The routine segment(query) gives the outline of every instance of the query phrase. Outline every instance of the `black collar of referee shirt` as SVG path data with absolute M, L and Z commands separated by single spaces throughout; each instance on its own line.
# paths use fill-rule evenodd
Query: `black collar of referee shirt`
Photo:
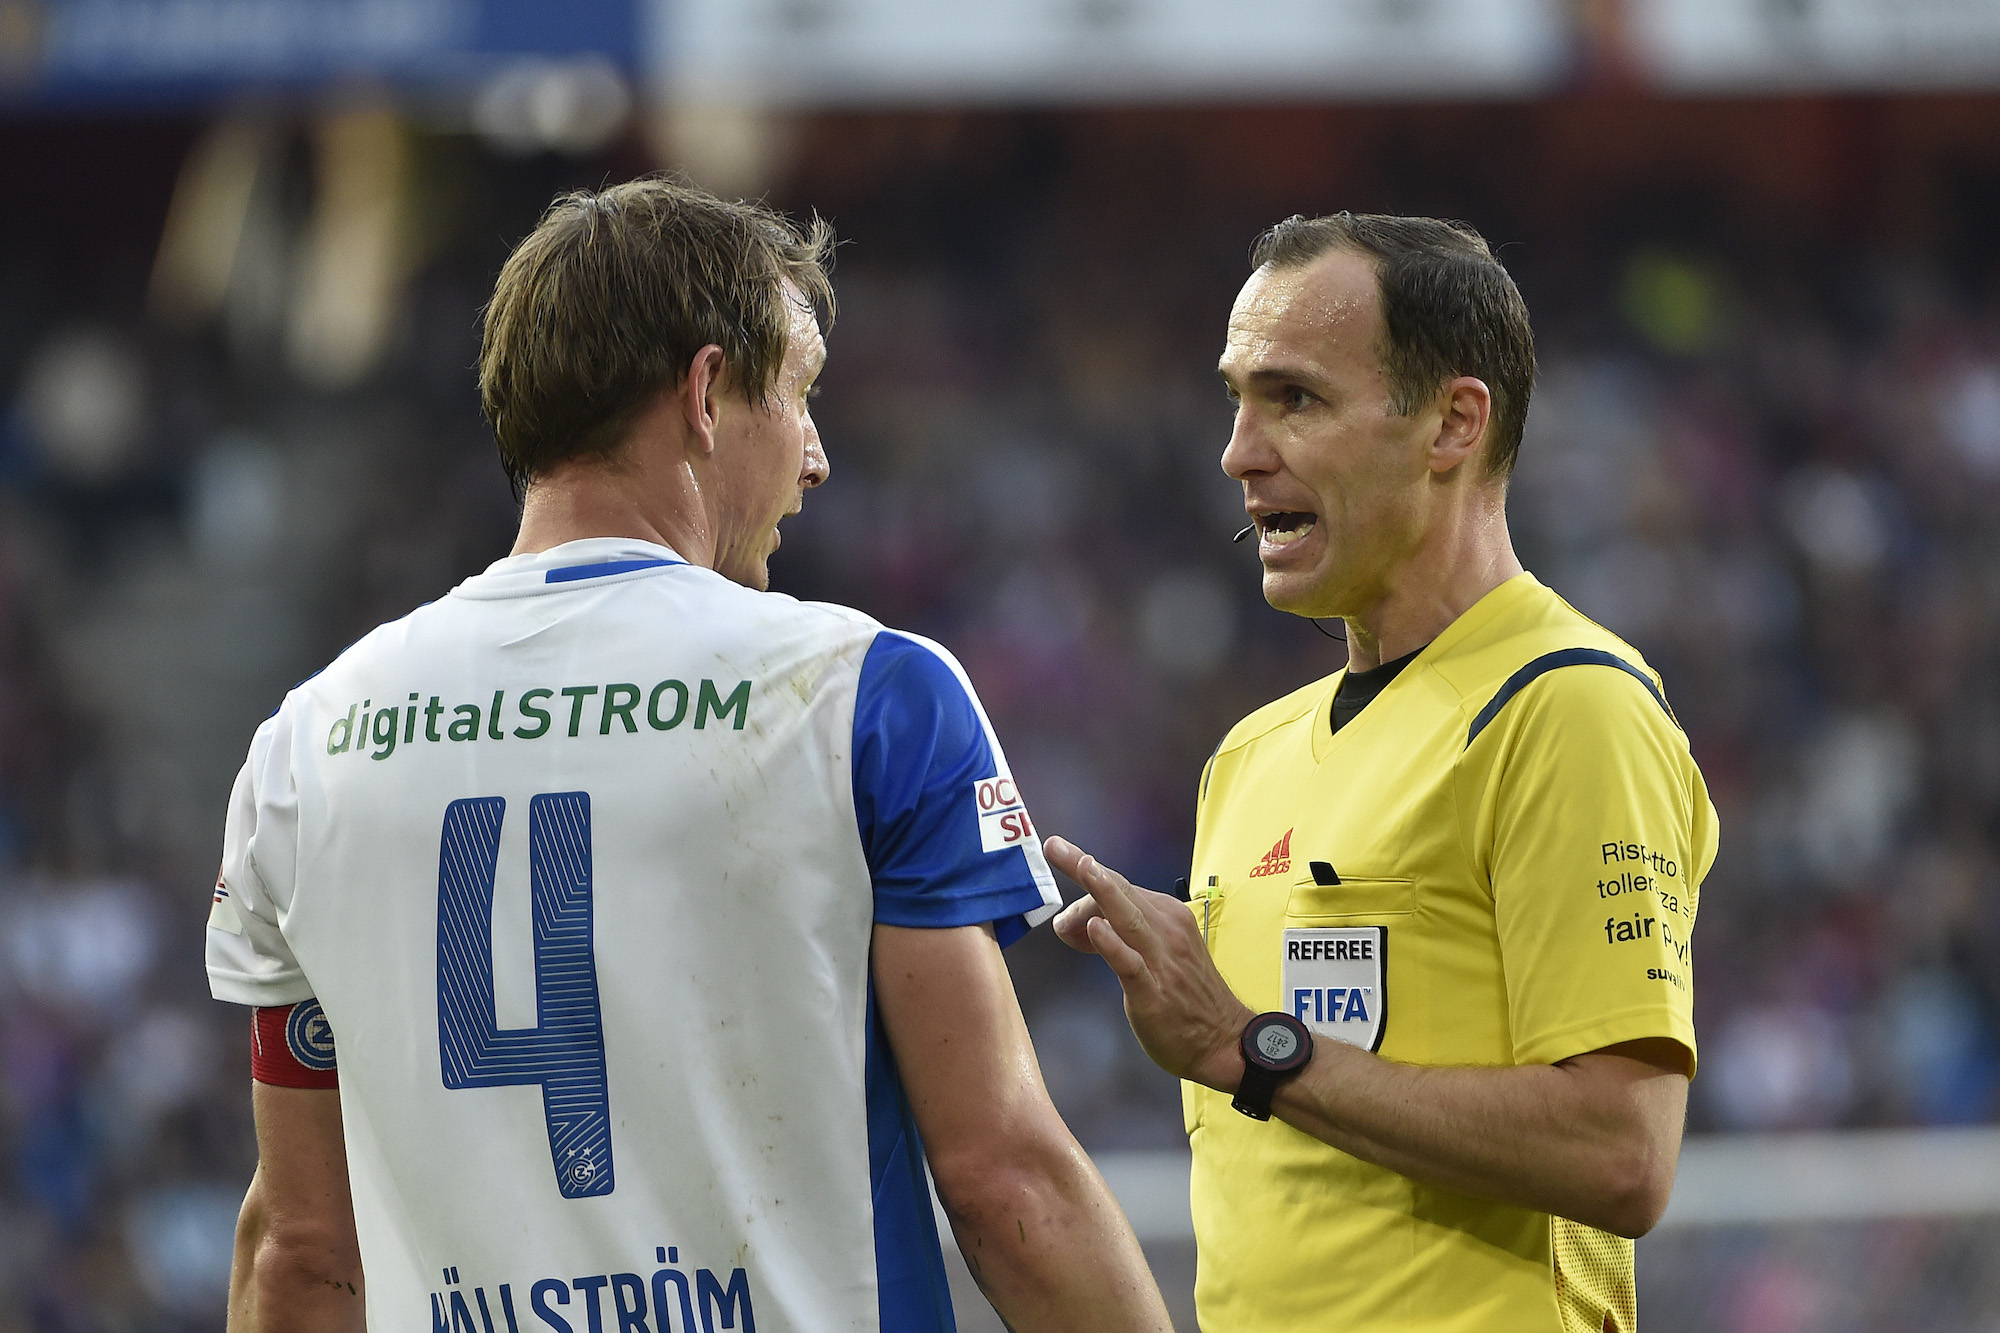
M 1344 677 L 1333 701 L 1331 711 L 1331 728 L 1335 734 L 1351 721 L 1424 650 L 1420 648 L 1367 671 L 1349 671 Z

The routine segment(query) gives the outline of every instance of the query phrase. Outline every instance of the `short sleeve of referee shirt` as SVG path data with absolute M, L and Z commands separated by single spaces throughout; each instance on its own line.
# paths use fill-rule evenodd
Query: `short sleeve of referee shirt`
M 1666 1036 L 1686 1047 L 1690 1075 L 1695 1061 L 1690 944 L 1700 884 L 1717 852 L 1717 819 L 1683 733 L 1658 694 L 1630 672 L 1598 665 L 1548 671 L 1521 691 L 1473 746 L 1494 745 L 1483 816 L 1489 822 L 1489 872 L 1516 1062 L 1549 1063 L 1626 1041 Z
M 215 999 L 254 1006 L 287 1005 L 313 997 L 313 991 L 281 930 L 282 914 L 289 908 L 297 853 L 297 798 L 288 760 L 292 716 L 287 706 L 260 727 L 233 788 L 225 823 L 223 855 L 206 932 L 206 966 Z
M 854 728 L 853 781 L 856 819 L 873 884 L 875 922 L 903 927 L 944 928 L 992 923 L 1003 947 L 1055 913 L 1061 903 L 1034 829 L 997 740 L 961 667 L 943 648 L 917 636 L 884 629 L 866 653 L 857 686 Z

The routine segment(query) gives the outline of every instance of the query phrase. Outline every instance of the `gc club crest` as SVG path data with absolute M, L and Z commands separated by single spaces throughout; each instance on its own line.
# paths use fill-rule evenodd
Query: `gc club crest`
M 288 1048 L 298 1063 L 308 1069 L 319 1072 L 332 1071 L 336 1066 L 334 1038 L 320 1002 L 316 999 L 309 999 L 294 1005 L 286 1024 L 286 1039 Z

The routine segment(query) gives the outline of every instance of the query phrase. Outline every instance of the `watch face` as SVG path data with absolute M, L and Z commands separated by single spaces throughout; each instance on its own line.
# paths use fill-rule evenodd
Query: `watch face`
M 1274 1073 L 1287 1073 L 1303 1065 L 1311 1055 L 1310 1034 L 1304 1025 L 1281 1013 L 1270 1013 L 1255 1018 L 1246 1030 L 1243 1046 L 1246 1058 Z
M 1281 1065 L 1297 1053 L 1300 1043 L 1296 1035 L 1283 1026 L 1272 1024 L 1261 1031 L 1255 1038 L 1257 1048 L 1267 1061 Z

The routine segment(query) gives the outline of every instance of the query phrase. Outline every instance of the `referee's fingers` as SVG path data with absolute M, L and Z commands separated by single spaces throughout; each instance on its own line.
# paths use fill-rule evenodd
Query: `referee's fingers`
M 1144 981 L 1150 973 L 1144 956 L 1126 942 L 1103 916 L 1098 916 L 1087 923 L 1086 932 L 1097 953 L 1106 961 L 1123 984 L 1129 988 Z
M 1097 904 L 1102 917 L 1125 943 L 1137 948 L 1148 929 L 1145 915 L 1136 898 L 1133 888 L 1123 876 L 1059 837 L 1050 837 L 1044 845 L 1049 859 L 1086 890 Z
M 1086 896 L 1073 901 L 1057 915 L 1052 924 L 1057 937 L 1070 947 L 1083 952 L 1095 952 L 1095 946 L 1089 941 L 1088 922 L 1101 914 L 1094 898 Z

